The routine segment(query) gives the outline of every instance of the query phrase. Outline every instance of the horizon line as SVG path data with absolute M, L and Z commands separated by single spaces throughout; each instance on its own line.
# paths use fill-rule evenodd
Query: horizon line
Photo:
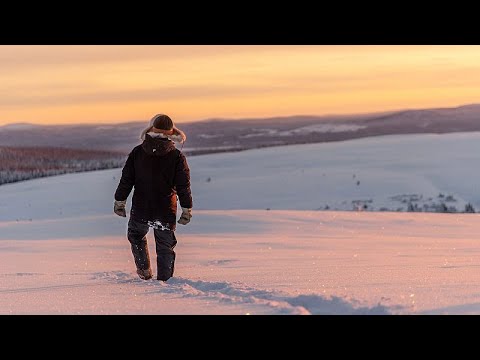
M 195 120 L 179 121 L 174 121 L 175 124 L 188 124 L 201 122 L 218 121 L 243 121 L 254 120 L 283 119 L 299 117 L 315 117 L 319 118 L 336 117 L 351 117 L 373 115 L 392 114 L 402 112 L 409 111 L 458 109 L 460 108 L 472 106 L 480 106 L 480 103 L 464 103 L 464 104 L 453 106 L 438 107 L 418 108 L 400 108 L 392 110 L 381 110 L 370 112 L 344 113 L 334 113 L 317 115 L 311 114 L 297 114 L 259 117 L 229 118 L 214 117 Z M 144 122 L 148 122 L 150 120 L 129 120 L 115 123 L 113 122 L 87 122 L 65 123 L 40 124 L 23 121 L 11 122 L 0 125 L 0 128 L 13 125 L 29 125 L 41 127 L 56 126 L 86 126 L 90 125 L 109 126 Z

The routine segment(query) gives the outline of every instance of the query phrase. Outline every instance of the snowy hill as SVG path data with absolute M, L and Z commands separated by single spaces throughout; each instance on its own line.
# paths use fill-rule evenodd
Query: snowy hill
M 480 105 L 475 104 L 451 108 L 425 109 L 396 111 L 353 115 L 306 116 L 302 115 L 284 117 L 241 119 L 210 119 L 177 124 L 187 134 L 188 139 L 184 150 L 190 154 L 206 153 L 259 148 L 271 146 L 328 142 L 396 134 L 443 133 L 480 131 Z M 139 133 L 145 128 L 146 120 L 119 124 L 83 124 L 36 126 L 28 124 L 16 124 L 0 126 L 0 145 L 5 146 L 54 146 L 93 150 L 103 150 L 127 152 L 139 142 Z
M 0 313 L 59 313 L 254 314 L 329 314 L 480 313 L 478 289 L 480 255 L 479 214 L 443 214 L 411 212 L 377 212 L 382 207 L 406 206 L 404 195 L 419 207 L 441 201 L 461 207 L 468 201 L 480 209 L 478 190 L 480 133 L 459 133 L 444 135 L 390 136 L 321 144 L 301 145 L 189 157 L 194 201 L 194 217 L 188 226 L 178 228 L 177 262 L 175 277 L 167 282 L 142 281 L 136 277 L 128 243 L 125 236 L 126 220 L 112 214 L 112 198 L 122 169 L 56 176 L 0 186 Z M 329 205 L 330 209 L 350 210 L 360 200 L 366 201 L 368 211 L 317 211 Z M 150 254 L 154 256 L 155 250 L 149 233 Z
M 38 125 L 32 124 L 30 123 L 23 122 L 19 123 L 13 123 L 1 126 L 0 127 L 0 132 L 5 131 L 3 132 L 12 131 L 23 131 L 35 129 L 41 127 Z
M 265 209 L 322 210 L 327 206 L 331 209 L 344 210 L 357 209 L 359 204 L 367 204 L 366 210 L 391 210 L 407 211 L 409 203 L 421 210 L 434 211 L 441 202 L 462 212 L 468 201 L 480 209 L 480 193 L 477 188 L 480 174 L 478 155 L 480 151 L 480 133 L 457 133 L 443 135 L 430 134 L 386 136 L 330 143 L 280 147 L 229 154 L 215 154 L 191 158 L 196 196 L 196 207 L 204 209 Z

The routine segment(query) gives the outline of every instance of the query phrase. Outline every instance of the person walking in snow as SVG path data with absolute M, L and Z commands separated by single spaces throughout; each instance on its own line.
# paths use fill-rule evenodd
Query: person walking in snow
M 175 147 L 175 142 L 185 143 L 186 135 L 176 127 L 169 116 L 162 114 L 157 114 L 151 120 L 149 125 L 141 134 L 142 144 L 138 145 L 130 152 L 122 171 L 122 175 L 114 196 L 114 211 L 118 216 L 126 217 L 126 201 L 133 187 L 134 190 L 127 233 L 138 274 L 141 279 L 147 280 L 152 278 L 152 273 L 146 236 L 151 226 L 154 230 L 157 260 L 157 280 L 167 281 L 174 274 L 175 255 L 174 248 L 177 242 L 174 232 L 176 228 L 177 196 L 182 208 L 182 214 L 177 223 L 184 225 L 188 224 L 192 217 L 192 198 L 190 184 L 190 172 L 185 155 Z

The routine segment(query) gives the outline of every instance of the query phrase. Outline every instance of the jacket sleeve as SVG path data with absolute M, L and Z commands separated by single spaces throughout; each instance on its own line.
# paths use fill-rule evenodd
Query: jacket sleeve
M 181 152 L 177 159 L 176 170 L 174 178 L 174 184 L 178 197 L 181 207 L 186 208 L 192 208 L 192 199 L 190 183 L 190 172 L 186 158 Z
M 135 174 L 134 159 L 133 150 L 129 155 L 124 166 L 122 171 L 122 175 L 118 186 L 115 193 L 115 200 L 119 201 L 123 201 L 127 199 L 135 183 Z

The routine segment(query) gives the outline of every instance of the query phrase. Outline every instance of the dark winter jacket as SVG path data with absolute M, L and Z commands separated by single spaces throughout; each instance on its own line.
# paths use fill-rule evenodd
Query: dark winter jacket
M 180 150 L 176 149 L 174 144 L 171 140 L 161 137 L 152 137 L 147 134 L 142 144 L 135 147 L 130 153 L 122 171 L 122 176 L 115 193 L 115 200 L 122 201 L 127 199 L 134 186 L 134 190 L 130 215 L 134 219 L 145 222 L 158 220 L 164 223 L 170 224 L 170 229 L 175 230 L 177 205 L 177 194 L 181 207 L 192 208 L 192 199 L 190 185 L 190 173 L 186 158 Z

